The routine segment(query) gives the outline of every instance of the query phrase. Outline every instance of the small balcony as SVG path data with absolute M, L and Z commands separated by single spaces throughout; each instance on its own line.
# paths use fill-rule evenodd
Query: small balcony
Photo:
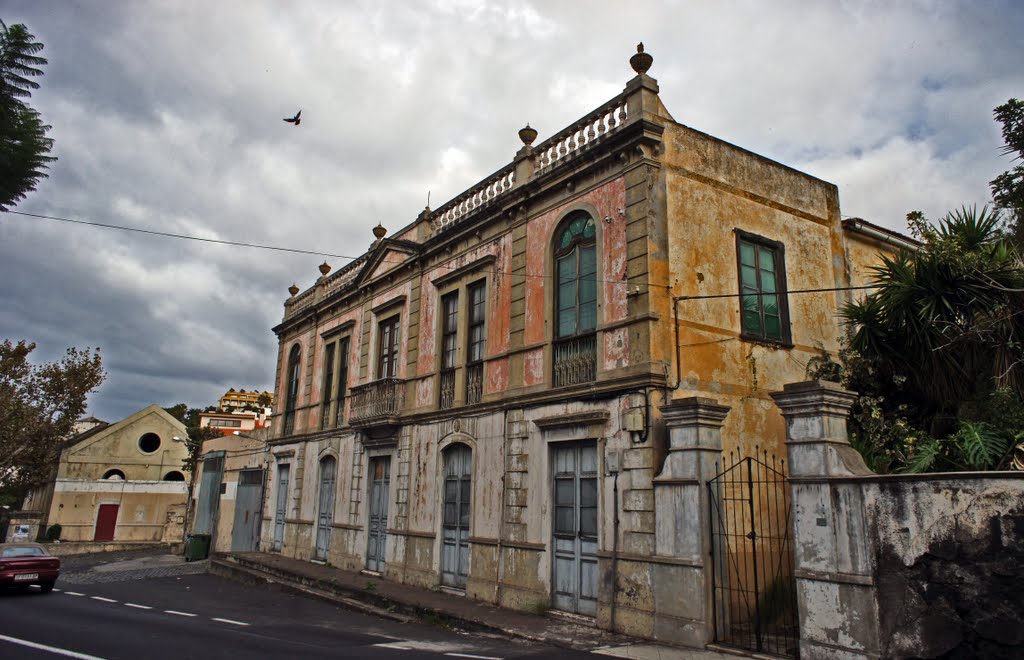
M 554 387 L 560 387 L 581 384 L 592 383 L 596 375 L 596 335 L 590 334 L 556 341 L 553 346 L 553 375 Z
M 396 424 L 405 404 L 405 381 L 397 378 L 387 378 L 351 388 L 350 425 L 356 427 L 366 427 L 376 425 L 391 425 Z
M 466 370 L 466 404 L 472 404 L 479 403 L 483 398 L 484 365 L 481 361 L 476 363 L 467 365 Z

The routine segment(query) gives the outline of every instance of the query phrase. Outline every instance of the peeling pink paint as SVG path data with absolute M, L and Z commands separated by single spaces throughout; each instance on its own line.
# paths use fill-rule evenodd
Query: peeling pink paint
M 524 385 L 529 386 L 543 384 L 545 380 L 545 372 L 544 349 L 538 348 L 524 354 Z
M 426 378 L 419 380 L 416 384 L 416 405 L 419 407 L 428 407 L 433 404 L 435 400 L 434 396 L 434 379 L 430 378 Z
M 371 279 L 379 276 L 397 267 L 409 259 L 409 255 L 401 252 L 389 250 L 383 256 L 381 261 L 371 275 Z
M 628 331 L 625 327 L 604 332 L 604 354 L 602 368 L 604 370 L 610 370 L 618 368 L 622 368 L 630 365 L 629 354 L 629 340 Z
M 625 209 L 625 178 L 619 178 L 592 192 L 589 201 L 596 206 L 604 219 L 610 217 L 610 221 L 600 221 L 601 233 L 601 258 L 603 270 L 601 277 L 604 282 L 602 303 L 604 324 L 626 319 L 627 315 L 627 285 L 626 281 L 627 265 L 626 221 L 624 213 L 620 213 L 618 209 Z
M 489 393 L 502 392 L 508 388 L 509 376 L 509 359 L 505 357 L 486 362 L 486 370 L 485 393 Z

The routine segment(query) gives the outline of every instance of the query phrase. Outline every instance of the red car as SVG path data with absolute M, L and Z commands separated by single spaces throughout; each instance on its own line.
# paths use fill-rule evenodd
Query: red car
M 38 585 L 44 594 L 52 591 L 60 572 L 60 559 L 50 555 L 41 545 L 30 543 L 8 543 L 0 545 L 0 587 L 13 587 L 27 589 L 29 585 Z

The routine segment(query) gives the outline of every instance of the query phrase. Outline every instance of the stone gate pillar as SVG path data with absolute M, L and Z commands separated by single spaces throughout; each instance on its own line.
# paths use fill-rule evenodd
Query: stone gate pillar
M 656 527 L 655 552 L 652 574 L 656 638 L 690 646 L 702 647 L 713 639 L 711 611 L 710 533 L 708 520 L 707 483 L 715 474 L 722 453 L 721 426 L 730 409 L 712 399 L 693 397 L 675 401 L 661 408 L 669 436 L 669 452 L 660 475 L 654 479 Z
M 786 421 L 793 524 L 792 529 L 800 629 L 800 657 L 804 659 L 829 658 L 876 658 L 880 655 L 877 595 L 870 554 L 871 545 L 866 520 L 864 496 L 858 478 L 872 475 L 847 438 L 847 418 L 857 395 L 829 381 L 808 381 L 785 385 L 784 391 L 771 394 Z

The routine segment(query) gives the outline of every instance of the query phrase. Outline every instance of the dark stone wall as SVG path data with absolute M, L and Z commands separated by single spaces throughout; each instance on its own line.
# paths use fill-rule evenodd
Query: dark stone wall
M 943 521 L 948 528 L 933 537 L 926 550 L 911 566 L 906 566 L 897 547 L 882 533 L 876 551 L 879 616 L 883 658 L 1024 658 L 1024 502 L 1006 502 L 1003 514 L 996 508 L 984 524 L 960 524 L 956 517 Z M 893 499 L 901 500 L 900 493 L 892 492 Z M 900 525 L 897 514 L 890 524 Z

